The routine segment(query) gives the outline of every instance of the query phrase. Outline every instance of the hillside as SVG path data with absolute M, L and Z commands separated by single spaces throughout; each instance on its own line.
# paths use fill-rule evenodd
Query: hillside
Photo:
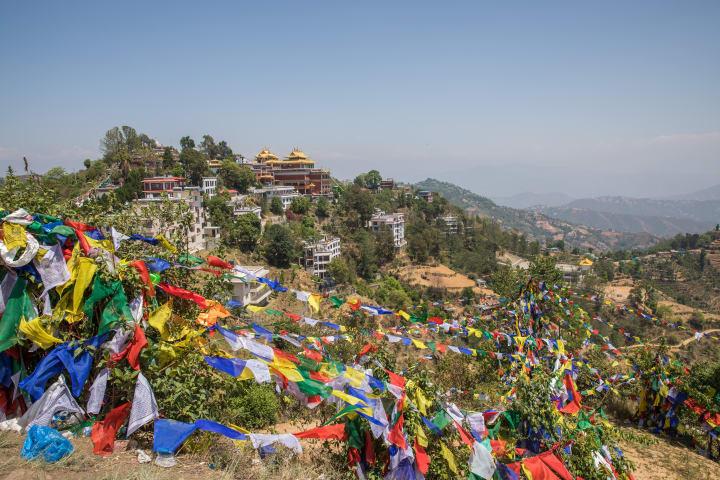
M 550 217 L 599 229 L 635 233 L 647 233 L 658 236 L 670 236 L 680 233 L 700 233 L 713 227 L 720 220 L 720 200 L 716 199 L 699 200 L 689 199 L 662 199 L 636 198 L 617 196 L 605 196 L 607 197 L 587 198 L 574 200 L 564 205 L 552 207 L 541 207 L 537 210 Z M 710 190 L 699 197 L 711 198 L 715 190 Z
M 643 248 L 652 245 L 657 239 L 648 233 L 625 233 L 605 231 L 552 218 L 540 212 L 500 206 L 488 198 L 475 193 L 448 182 L 429 178 L 414 185 L 419 189 L 428 190 L 439 193 L 453 204 L 465 210 L 466 214 L 475 216 L 492 218 L 507 228 L 516 230 L 532 238 L 549 243 L 553 241 L 562 240 L 569 246 L 601 251 L 632 248 Z
M 646 233 L 662 237 L 667 237 L 684 232 L 697 233 L 705 231 L 711 226 L 708 222 L 702 222 L 689 218 L 684 218 L 617 213 L 565 206 L 557 207 L 541 207 L 536 210 L 552 218 L 577 224 L 587 225 L 594 228 L 621 232 L 640 233 Z

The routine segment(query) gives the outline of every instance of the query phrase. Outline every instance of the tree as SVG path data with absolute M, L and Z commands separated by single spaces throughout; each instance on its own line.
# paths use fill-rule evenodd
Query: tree
M 551 285 L 558 283 L 562 278 L 562 273 L 557 269 L 555 260 L 551 256 L 536 255 L 533 259 L 530 265 L 529 270 L 531 277 L 537 280 L 543 281 Z
M 192 148 L 184 148 L 180 155 L 180 160 L 186 175 L 189 179 L 192 185 L 200 185 L 202 181 L 202 177 L 207 174 L 208 170 L 206 157 L 200 152 Z
M 310 201 L 307 197 L 303 196 L 299 196 L 294 198 L 290 206 L 291 211 L 296 214 L 305 214 L 309 211 L 310 207 Z
M 142 143 L 138 134 L 134 128 L 127 126 L 115 127 L 107 131 L 104 137 L 101 141 L 101 145 L 105 158 L 109 159 L 121 151 L 125 151 L 131 153 L 141 147 Z
M 247 213 L 239 216 L 231 222 L 224 235 L 224 241 L 228 246 L 240 248 L 243 252 L 249 252 L 253 251 L 260 237 L 261 231 L 261 223 L 257 216 L 251 213 Z
M 206 133 L 203 137 L 200 147 L 203 152 L 211 159 L 215 159 L 216 147 L 215 141 L 214 141 L 213 137 Z
M 282 215 L 284 214 L 284 210 L 283 205 L 281 199 L 277 196 L 273 196 L 270 205 L 270 211 L 275 215 Z
M 190 148 L 195 148 L 195 142 L 192 138 L 188 136 L 185 136 L 180 139 L 180 142 L 181 150 L 192 149 Z
M 374 199 L 371 193 L 356 185 L 352 185 L 343 192 L 343 198 L 342 202 L 345 215 L 349 222 L 350 226 L 359 227 L 366 225 L 374 212 Z
M 92 165 L 92 161 L 88 158 L 86 158 L 83 163 L 85 169 L 89 169 Z
M 222 159 L 227 159 L 232 157 L 233 153 L 232 149 L 228 145 L 226 141 L 222 140 L 217 144 L 216 149 L 216 154 L 217 158 Z
M 118 200 L 123 203 L 129 202 L 139 198 L 142 192 L 142 180 L 145 176 L 145 170 L 133 170 L 128 173 L 122 186 L 115 190 L 115 194 Z
M 496 293 L 502 297 L 513 299 L 517 296 L 525 282 L 526 277 L 522 270 L 506 266 L 502 266 L 491 275 L 490 286 Z
M 382 178 L 381 174 L 376 170 L 370 170 L 365 176 L 365 186 L 372 190 L 376 190 L 379 188 Z
M 278 224 L 273 224 L 268 227 L 263 236 L 262 251 L 265 258 L 270 265 L 280 268 L 288 268 L 291 262 L 295 261 L 298 257 L 298 249 L 294 240 L 288 227 Z
M 163 169 L 170 170 L 175 166 L 175 160 L 173 155 L 173 151 L 172 147 L 164 147 L 163 156 Z
M 204 206 L 208 213 L 208 217 L 213 225 L 222 226 L 228 225 L 232 222 L 233 216 L 233 208 L 228 204 L 229 200 L 229 196 L 225 194 L 219 194 L 204 201 Z
M 254 172 L 248 167 L 239 165 L 231 160 L 224 160 L 218 172 L 218 176 L 225 187 L 235 189 L 242 193 L 246 193 L 249 187 L 254 186 L 256 178 Z
M 330 205 L 326 197 L 320 197 L 317 202 L 316 206 L 315 213 L 318 218 L 327 218 L 329 215 Z
M 393 232 L 389 227 L 385 226 L 378 231 L 375 235 L 375 248 L 378 260 L 381 265 L 391 262 L 395 256 L 395 246 Z
M 365 230 L 359 230 L 356 235 L 357 252 L 356 265 L 356 270 L 359 275 L 366 279 L 373 279 L 377 271 L 377 258 L 375 248 L 375 244 L 373 236 Z
M 337 284 L 350 284 L 354 281 L 356 273 L 353 265 L 343 258 L 341 257 L 335 257 L 328 265 L 327 269 L 330 276 Z

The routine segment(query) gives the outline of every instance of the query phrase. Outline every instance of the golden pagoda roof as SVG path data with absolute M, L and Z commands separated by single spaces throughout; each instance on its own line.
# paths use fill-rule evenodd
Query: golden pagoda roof
M 591 266 L 593 265 L 593 261 L 587 258 L 583 258 L 578 264 L 580 266 Z
M 259 152 L 256 157 L 256 161 L 261 162 L 261 163 L 270 160 L 277 160 L 278 156 L 274 154 L 266 147 Z

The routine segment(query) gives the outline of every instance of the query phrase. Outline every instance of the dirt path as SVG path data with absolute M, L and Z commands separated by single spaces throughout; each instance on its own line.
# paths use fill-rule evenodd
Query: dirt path
M 686 346 L 696 340 L 694 335 L 677 344 L 669 347 L 670 351 L 674 352 L 679 350 L 681 348 Z M 643 347 L 656 347 L 660 345 L 654 344 L 642 343 L 644 344 L 637 344 L 621 347 L 620 346 L 619 350 L 627 349 L 631 349 Z M 703 335 L 703 337 L 709 334 L 716 333 L 720 333 L 720 329 L 709 329 L 701 332 Z

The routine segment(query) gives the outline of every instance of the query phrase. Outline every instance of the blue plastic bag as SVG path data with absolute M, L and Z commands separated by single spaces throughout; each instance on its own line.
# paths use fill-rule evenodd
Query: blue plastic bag
M 49 463 L 54 463 L 65 457 L 70 455 L 74 450 L 72 443 L 61 435 L 57 430 L 46 426 L 34 425 L 30 427 L 22 448 L 21 457 L 27 460 L 33 460 L 42 455 L 43 459 Z

